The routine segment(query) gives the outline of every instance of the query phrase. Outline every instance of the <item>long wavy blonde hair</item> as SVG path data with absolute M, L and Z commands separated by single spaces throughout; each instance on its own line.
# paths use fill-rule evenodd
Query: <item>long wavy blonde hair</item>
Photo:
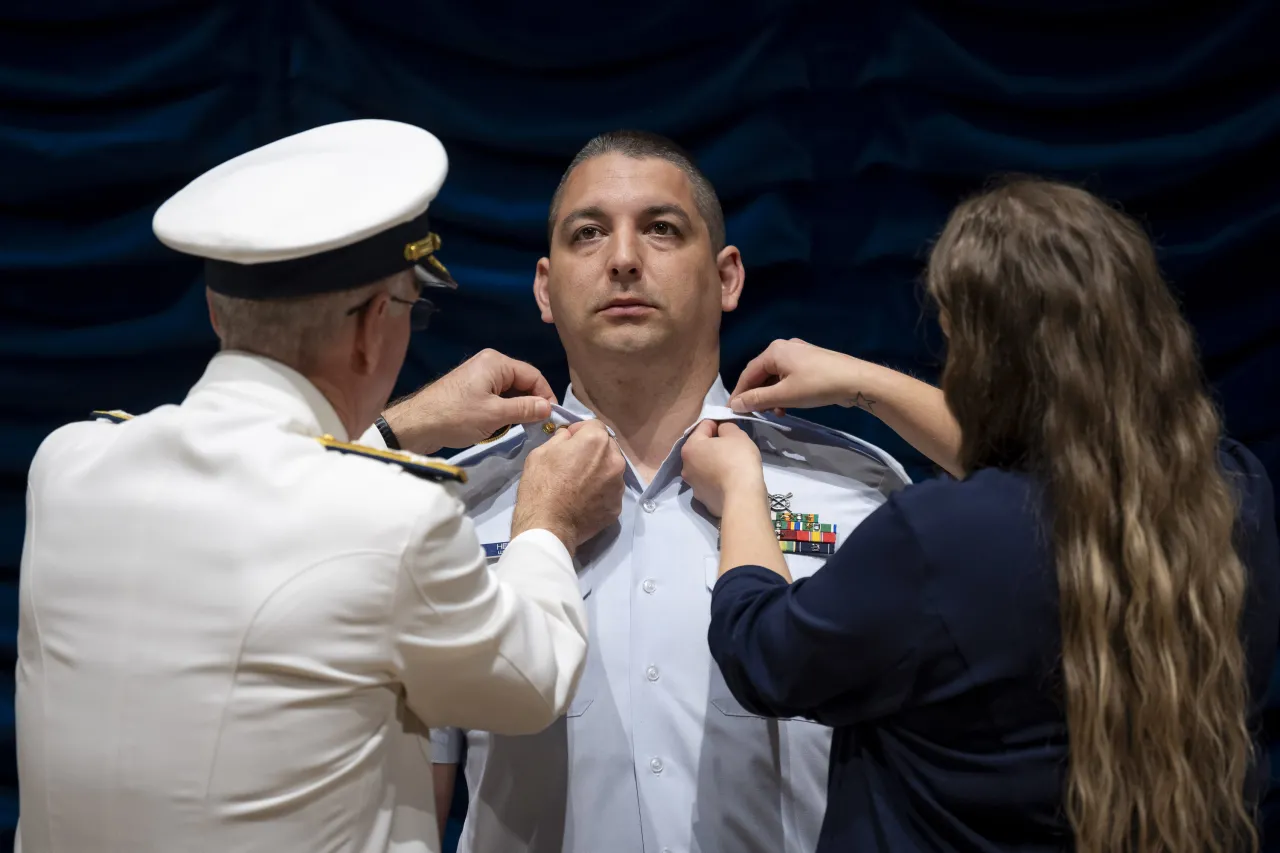
M 1136 222 L 1081 189 L 1034 179 L 1017 179 L 969 200 L 955 210 L 931 253 L 926 283 L 950 337 L 942 387 L 963 432 L 961 462 L 966 472 L 989 466 L 1034 472 L 1045 484 L 1060 597 L 1062 672 L 1070 755 L 1064 804 L 1079 850 L 1085 853 L 1215 853 L 1257 848 L 1257 835 L 1244 792 L 1252 748 L 1246 722 L 1248 692 L 1240 623 L 1246 580 L 1232 541 L 1236 507 L 1216 454 L 1221 425 L 1200 371 L 1193 335 L 1160 273 L 1151 243 Z

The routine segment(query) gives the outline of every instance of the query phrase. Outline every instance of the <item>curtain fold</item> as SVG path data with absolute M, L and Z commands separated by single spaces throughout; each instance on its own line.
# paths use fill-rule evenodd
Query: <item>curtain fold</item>
M 15 3 L 0 11 L 0 437 L 0 620 L 5 679 L 11 679 L 26 466 L 46 433 L 99 407 L 139 411 L 181 398 L 217 345 L 207 323 L 199 263 L 162 248 L 150 233 L 150 217 L 167 196 L 217 162 L 288 133 L 346 118 L 379 117 L 418 123 L 440 136 L 450 155 L 450 176 L 433 209 L 444 260 L 461 283 L 428 333 L 414 341 L 399 390 L 405 392 L 487 345 L 534 362 L 561 393 L 568 376 L 553 328 L 540 324 L 531 294 L 534 262 L 545 250 L 547 201 L 571 155 L 594 133 L 627 126 L 669 134 L 691 149 L 723 197 L 730 240 L 742 249 L 749 274 L 742 306 L 725 320 L 722 371 L 727 384 L 771 338 L 798 336 L 935 378 L 942 347 L 935 325 L 923 314 L 919 278 L 927 246 L 955 202 L 998 172 L 1025 172 L 1067 178 L 1115 199 L 1146 222 L 1196 331 L 1230 431 L 1249 445 L 1280 478 L 1280 296 L 1270 262 L 1280 225 L 1280 4 L 1261 0 L 1214 4 L 968 0 L 873 0 L 863 3 L 762 0 L 727 5 L 664 1 L 551 7 L 529 3 L 117 0 L 113 2 Z M 918 478 L 933 468 L 861 411 L 815 411 L 813 419 L 861 434 L 897 454 Z M 0 719 L 0 827 L 12 827 L 18 809 L 11 716 Z

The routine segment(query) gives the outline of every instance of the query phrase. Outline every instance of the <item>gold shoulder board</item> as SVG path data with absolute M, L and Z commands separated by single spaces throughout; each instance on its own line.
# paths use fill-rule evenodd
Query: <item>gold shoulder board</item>
M 397 465 L 413 475 L 435 482 L 450 481 L 464 483 L 468 480 L 466 474 L 462 468 L 444 463 L 418 458 L 405 453 L 380 449 L 339 441 L 331 436 L 327 435 L 316 440 L 328 450 L 379 460 Z
M 133 418 L 134 416 L 126 412 L 119 410 L 96 410 L 91 413 L 94 420 L 107 420 L 117 424 Z

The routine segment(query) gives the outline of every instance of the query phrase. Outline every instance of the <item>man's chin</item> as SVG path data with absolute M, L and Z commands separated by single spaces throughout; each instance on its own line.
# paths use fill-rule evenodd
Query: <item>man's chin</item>
M 606 353 L 627 354 L 638 354 L 662 349 L 670 343 L 672 337 L 667 330 L 648 327 L 611 328 L 590 336 L 589 341 L 593 348 Z

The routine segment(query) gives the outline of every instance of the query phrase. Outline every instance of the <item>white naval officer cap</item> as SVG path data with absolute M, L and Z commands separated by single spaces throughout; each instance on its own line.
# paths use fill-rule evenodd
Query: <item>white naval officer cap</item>
M 430 228 L 426 211 L 445 181 L 448 165 L 445 149 L 436 136 L 421 128 L 390 120 L 362 119 L 320 126 L 276 141 L 233 158 L 198 177 L 162 204 L 152 220 L 157 239 L 174 250 L 206 259 L 205 283 L 214 292 L 247 299 L 277 299 L 353 289 L 410 268 L 424 286 L 454 289 L 457 284 L 435 256 L 441 240 Z

